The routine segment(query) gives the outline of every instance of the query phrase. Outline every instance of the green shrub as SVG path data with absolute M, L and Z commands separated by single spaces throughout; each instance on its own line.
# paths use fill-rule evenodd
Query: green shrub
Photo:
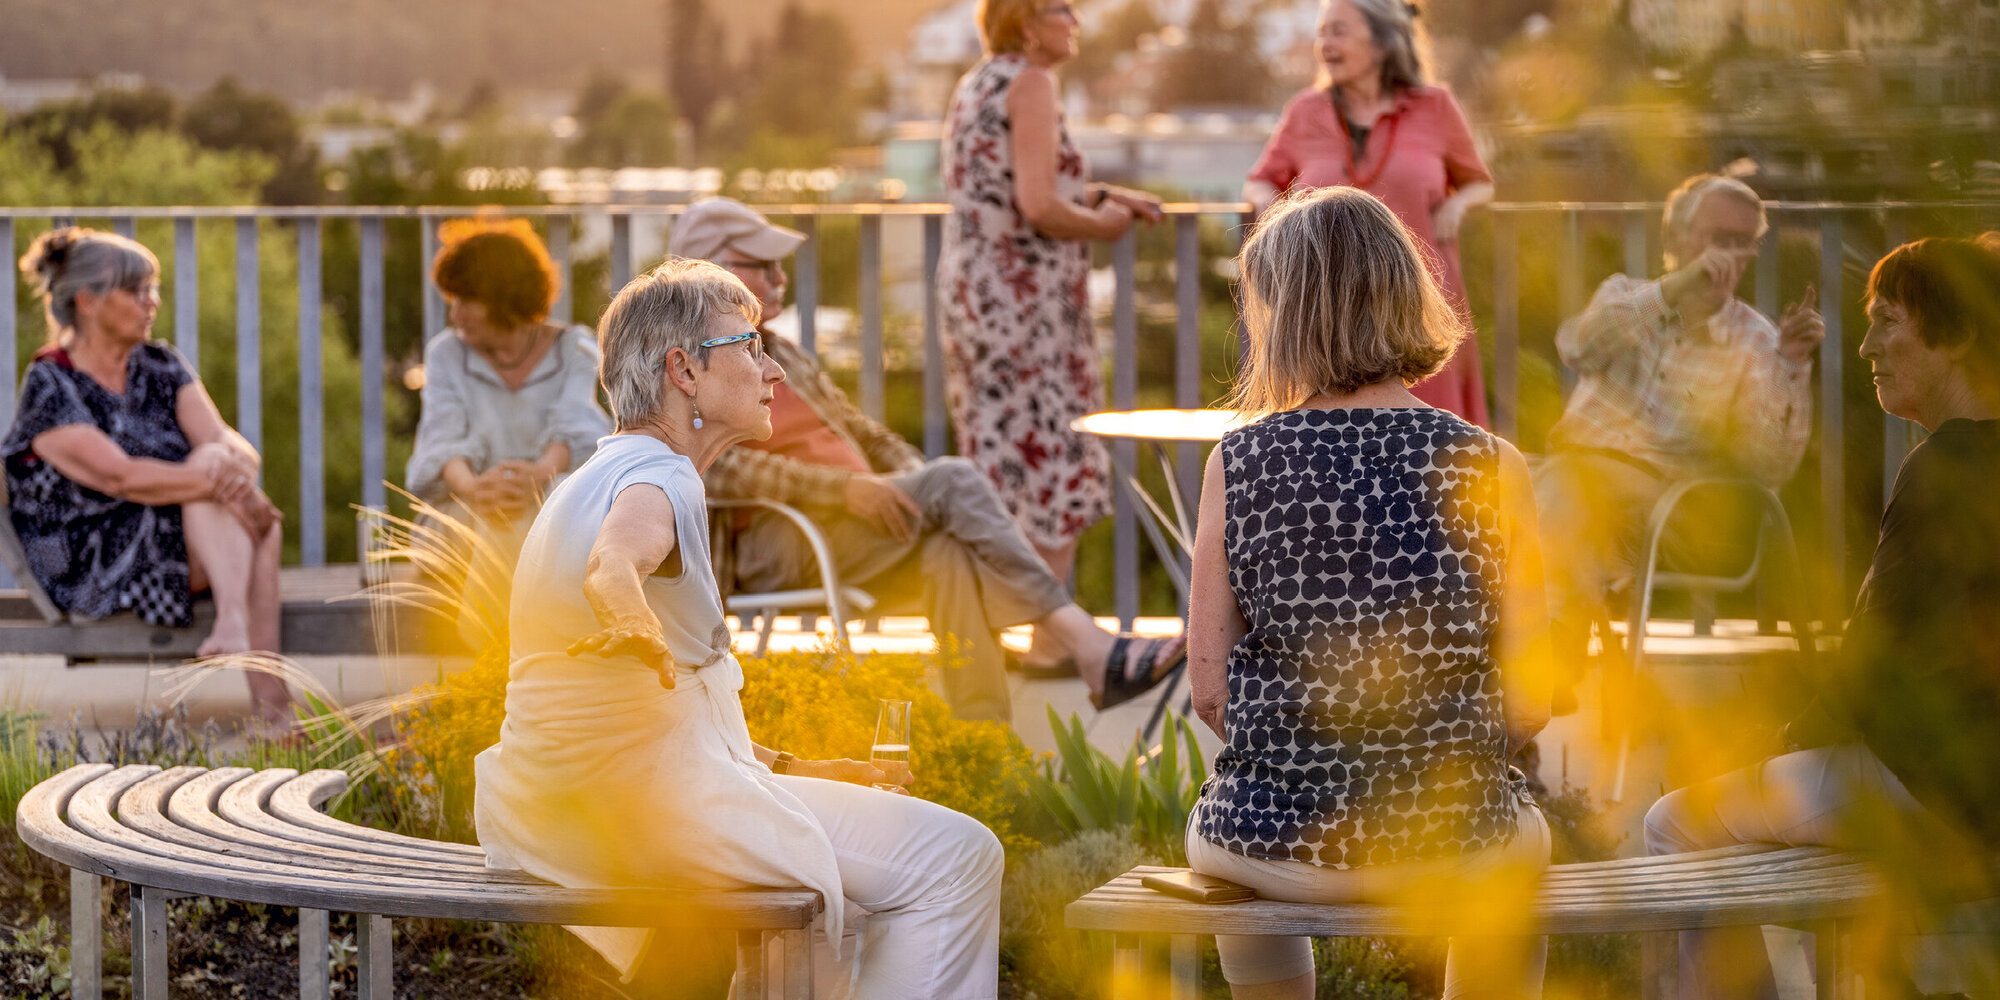
M 1185 865 L 1184 838 L 1188 817 L 1206 778 L 1206 762 L 1189 723 L 1169 712 L 1161 745 L 1142 759 L 1136 746 L 1119 764 L 1089 742 L 1080 718 L 1074 712 L 1066 724 L 1049 708 L 1049 722 L 1058 746 L 1057 756 L 1030 779 L 1029 790 L 1047 818 L 1064 836 L 1097 830 L 1129 829 L 1146 851 L 1172 865 Z
M 1110 967 L 1110 936 L 1070 930 L 1064 924 L 1063 909 L 1072 901 L 1136 865 L 1159 861 L 1135 841 L 1130 828 L 1085 830 L 1069 840 L 1042 848 L 1008 867 L 1002 897 L 1001 960 L 1025 995 L 1043 1000 L 1105 996 Z

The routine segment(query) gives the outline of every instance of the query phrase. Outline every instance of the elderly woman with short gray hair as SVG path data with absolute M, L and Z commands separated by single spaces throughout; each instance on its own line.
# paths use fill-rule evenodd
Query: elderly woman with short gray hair
M 501 740 L 477 758 L 476 831 L 494 866 L 518 868 L 564 885 L 723 888 L 804 885 L 827 900 L 819 960 L 844 969 L 830 978 L 834 994 L 873 998 L 992 998 L 996 993 L 1001 848 L 993 834 L 969 816 L 883 789 L 908 782 L 908 767 L 850 760 L 806 761 L 752 743 L 738 695 L 743 682 L 710 566 L 702 473 L 724 448 L 772 434 L 769 404 L 784 371 L 761 350 L 758 300 L 728 271 L 707 262 L 672 260 L 622 289 L 600 322 L 601 377 L 617 426 L 589 459 L 550 493 L 526 538 L 515 577 L 510 620 L 513 656 Z M 629 978 L 643 961 L 651 931 L 578 927 L 576 931 Z
M 24 374 L 12 426 L 0 448 L 4 460 L 9 513 L 37 581 L 59 608 L 82 620 L 130 611 L 149 625 L 183 627 L 193 624 L 193 596 L 207 589 L 216 603 L 215 626 L 197 648 L 201 656 L 279 649 L 278 572 L 282 542 L 281 513 L 257 485 L 261 456 L 224 419 L 182 354 L 149 336 L 160 305 L 158 259 L 143 246 L 125 236 L 67 226 L 38 236 L 19 265 L 44 302 L 49 337 Z M 287 725 L 292 718 L 290 694 L 280 678 L 253 670 L 248 677 L 254 715 L 267 724 Z

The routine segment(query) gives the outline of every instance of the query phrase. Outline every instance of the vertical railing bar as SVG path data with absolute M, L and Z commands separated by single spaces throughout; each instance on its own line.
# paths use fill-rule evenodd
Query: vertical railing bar
M 322 221 L 317 218 L 297 219 L 298 263 L 298 381 L 299 451 L 300 555 L 303 565 L 318 566 L 325 564 L 325 463 L 322 353 L 321 349 L 322 277 Z
M 4 380 L 0 382 L 0 414 L 11 424 L 16 402 L 15 395 L 19 380 L 17 371 L 18 355 L 18 313 L 17 282 L 10 266 L 6 275 L 0 275 L 0 358 L 4 358 Z M 0 249 L 5 249 L 5 258 L 9 265 L 16 259 L 15 249 L 16 223 L 12 217 L 0 218 Z
M 1516 217 L 1511 213 L 1493 213 L 1493 301 L 1495 336 L 1493 416 L 1497 433 L 1510 440 L 1519 440 L 1520 380 L 1519 294 Z
M 1891 497 L 1895 480 L 1900 470 L 1902 462 L 1910 447 L 1910 423 L 1903 418 L 1884 413 L 1882 504 L 1885 509 Z M 1907 218 L 1891 208 L 1884 216 L 1885 254 L 1907 241 Z
M 632 217 L 629 211 L 615 211 L 610 215 L 611 233 L 610 259 L 611 295 L 615 296 L 633 277 L 632 241 L 631 229 Z
M 1112 247 L 1115 288 L 1113 310 L 1113 400 L 1115 409 L 1132 410 L 1136 402 L 1136 237 L 1129 229 Z M 1114 488 L 1115 505 L 1113 538 L 1115 609 L 1123 630 L 1132 630 L 1139 611 L 1138 574 L 1138 551 L 1134 504 L 1126 491 Z M 1136 441 L 1121 439 L 1111 442 L 1117 456 L 1116 468 L 1136 474 Z
M 385 465 L 384 364 L 385 287 L 384 282 L 384 219 L 377 215 L 360 218 L 360 265 L 359 272 L 361 415 L 362 427 L 362 490 L 364 506 L 378 510 L 386 509 Z
M 1845 578 L 1845 504 L 1842 371 L 1844 356 L 1841 309 L 1843 273 L 1842 265 L 1843 219 L 1836 211 L 1826 211 L 1821 217 L 1819 310 L 1827 327 L 1819 358 L 1821 381 L 1821 484 L 1827 571 L 1832 603 L 1828 621 L 1838 620 L 1846 603 Z
M 261 376 L 261 313 L 259 239 L 259 218 L 251 216 L 238 219 L 236 229 L 236 372 L 237 395 L 235 427 L 254 448 L 262 453 Z
M 1175 268 L 1174 272 L 1176 307 L 1175 405 L 1186 410 L 1202 407 L 1202 359 L 1200 329 L 1202 264 L 1198 215 L 1187 214 L 1175 218 Z M 1201 483 L 1202 449 L 1198 444 L 1176 444 L 1175 472 L 1182 496 L 1190 506 L 1186 512 L 1192 525 Z
M 1779 242 L 1776 222 L 1759 244 L 1754 270 L 1754 282 L 1755 306 L 1760 313 L 1775 320 L 1779 315 L 1780 306 L 1779 269 Z
M 817 216 L 799 216 L 794 221 L 795 227 L 807 237 L 793 257 L 795 296 L 800 343 L 807 354 L 816 354 L 816 322 L 820 296 L 819 247 L 817 239 Z
M 926 457 L 935 458 L 945 454 L 947 425 L 940 319 L 940 304 L 936 283 L 941 254 L 943 218 L 937 214 L 923 217 L 923 336 L 924 340 L 923 403 L 923 446 Z
M 200 374 L 199 287 L 199 255 L 196 230 L 197 220 L 193 217 L 179 217 L 174 220 L 175 231 L 174 318 L 174 344 L 196 374 Z
M 439 228 L 442 220 L 432 214 L 420 217 L 421 258 L 418 264 L 422 290 L 422 329 L 419 335 L 419 343 L 427 342 L 429 338 L 444 328 L 447 321 L 442 293 L 431 279 L 431 268 L 440 248 Z
M 113 232 L 128 239 L 136 240 L 137 234 L 135 217 L 128 215 L 122 215 L 111 218 Z
M 860 286 L 859 291 L 861 364 L 859 388 L 863 413 L 879 422 L 884 417 L 885 395 L 883 367 L 884 339 L 882 308 L 882 216 L 871 214 L 860 218 Z
M 1625 228 L 1623 242 L 1623 272 L 1632 279 L 1644 281 L 1650 272 L 1651 260 L 1648 244 L 1648 210 L 1635 209 L 1625 213 Z
M 572 239 L 572 217 L 567 215 L 556 215 L 548 217 L 549 248 L 552 259 L 556 264 L 560 282 L 558 296 L 551 313 L 551 319 L 558 324 L 567 325 L 575 322 L 573 285 L 574 273 Z
M 1583 274 L 1581 224 L 1581 211 L 1571 208 L 1563 211 L 1563 230 L 1558 281 L 1560 321 L 1565 321 L 1581 312 L 1583 304 L 1582 283 Z M 1564 398 L 1567 398 L 1576 381 L 1576 373 L 1566 365 L 1560 367 Z

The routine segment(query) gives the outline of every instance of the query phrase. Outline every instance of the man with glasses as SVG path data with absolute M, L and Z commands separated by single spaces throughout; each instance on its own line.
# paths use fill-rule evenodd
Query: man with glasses
M 1561 325 L 1557 351 L 1578 378 L 1536 477 L 1558 663 L 1580 670 L 1588 632 L 1611 587 L 1631 579 L 1650 511 L 1674 481 L 1709 476 L 1749 478 L 1776 489 L 1792 476 L 1803 454 L 1812 426 L 1811 359 L 1826 331 L 1809 289 L 1774 324 L 1734 293 L 1768 228 L 1761 199 L 1741 180 L 1705 173 L 1688 179 L 1668 197 L 1663 219 L 1665 276 L 1653 281 L 1615 273 L 1598 288 L 1585 312 Z M 1713 566 L 1754 536 L 1755 524 L 1747 512 L 1729 506 L 1676 518 L 1676 524 L 1699 529 L 1668 532 L 1662 552 L 1685 565 Z M 1574 709 L 1573 677 L 1558 689 L 1556 710 Z
M 921 608 L 940 638 L 954 641 L 960 664 L 943 672 L 944 695 L 961 718 L 1009 721 L 1012 708 L 996 628 L 1035 623 L 1034 655 L 1092 665 L 1085 679 L 1102 688 L 1096 664 L 1120 663 L 1127 675 L 1169 666 L 1178 658 L 1179 638 L 1139 642 L 1109 635 L 1072 601 L 1020 530 L 981 471 L 956 456 L 928 461 L 900 435 L 860 412 L 800 344 L 770 332 L 767 325 L 782 311 L 786 277 L 781 263 L 805 241 L 804 233 L 772 224 L 747 205 L 719 196 L 694 202 L 675 223 L 668 243 L 670 255 L 709 260 L 731 270 L 762 302 L 763 347 L 788 373 L 774 389 L 771 439 L 734 445 L 716 460 L 703 479 L 710 498 L 765 498 L 807 511 L 827 536 L 841 579 L 866 588 L 890 605 L 909 603 Z M 719 586 L 762 592 L 818 586 L 812 554 L 796 528 L 779 516 L 761 512 L 734 520 L 717 518 L 714 555 Z

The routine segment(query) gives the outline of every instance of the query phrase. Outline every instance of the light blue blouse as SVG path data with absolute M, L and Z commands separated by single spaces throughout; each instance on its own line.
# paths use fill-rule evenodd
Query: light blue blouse
M 413 494 L 435 503 L 448 498 L 441 471 L 455 457 L 464 457 L 477 473 L 506 460 L 534 461 L 554 441 L 568 444 L 572 471 L 591 456 L 598 440 L 612 431 L 611 421 L 597 398 L 599 352 L 593 332 L 584 325 L 567 327 L 518 391 L 509 388 L 482 355 L 469 349 L 455 331 L 448 328 L 429 340 L 425 352 L 425 384 L 421 394 L 422 411 L 404 483 Z

